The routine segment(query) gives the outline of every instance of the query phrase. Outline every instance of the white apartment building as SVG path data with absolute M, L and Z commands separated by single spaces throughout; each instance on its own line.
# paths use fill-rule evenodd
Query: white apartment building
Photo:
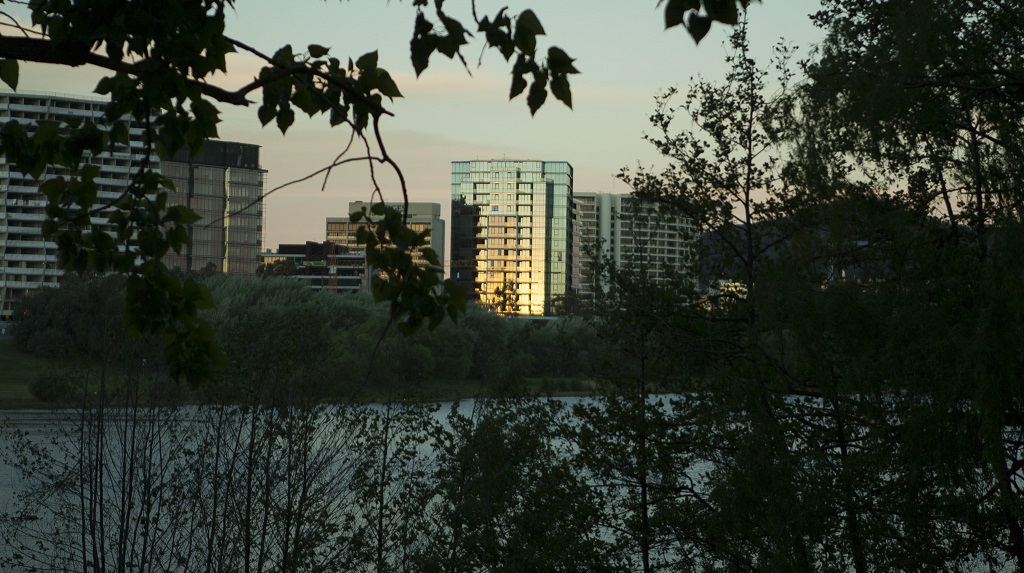
M 57 245 L 43 238 L 42 226 L 45 219 L 46 199 L 39 191 L 38 182 L 9 165 L 5 158 L 0 158 L 0 319 L 10 318 L 15 299 L 35 289 L 56 285 L 64 272 L 58 265 Z M 43 122 L 63 122 L 69 119 L 90 119 L 99 124 L 103 122 L 104 100 L 70 96 L 0 93 L 0 123 L 15 121 L 30 127 Z M 144 158 L 140 128 L 130 128 L 131 145 L 115 152 L 105 152 L 89 161 L 101 171 L 96 181 L 99 186 L 97 202 L 114 202 L 129 183 L 130 176 Z M 108 210 L 92 215 L 91 223 L 99 228 L 108 228 Z M 63 169 L 47 168 L 41 180 L 69 174 Z
M 599 260 L 610 261 L 620 268 L 642 272 L 655 281 L 664 280 L 671 274 L 686 276 L 691 273 L 695 227 L 690 219 L 668 211 L 654 203 L 642 201 L 630 194 L 588 193 L 576 192 L 573 197 L 573 289 L 583 295 L 595 293 L 601 278 L 594 272 Z

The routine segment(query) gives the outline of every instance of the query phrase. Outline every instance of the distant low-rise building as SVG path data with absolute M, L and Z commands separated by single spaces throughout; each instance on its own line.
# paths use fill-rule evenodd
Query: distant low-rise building
M 263 264 L 260 273 L 265 276 L 288 276 L 301 281 L 314 290 L 328 290 L 339 293 L 366 290 L 369 286 L 369 271 L 366 260 L 366 246 L 357 242 L 357 232 L 366 222 L 353 223 L 349 217 L 328 217 L 326 221 L 325 240 L 321 242 L 309 241 L 303 244 L 280 244 L 276 252 L 267 251 L 262 257 Z M 427 232 L 427 245 L 435 249 L 443 263 L 445 238 L 445 225 L 440 216 L 440 205 L 436 203 L 409 203 L 407 225 L 417 232 Z M 350 202 L 349 212 L 358 212 L 364 208 L 369 209 L 371 204 L 363 202 Z M 388 203 L 393 207 L 404 209 L 404 205 Z M 419 263 L 426 263 L 420 256 Z
M 276 252 L 266 252 L 262 257 L 261 275 L 270 276 L 285 276 L 302 282 L 313 290 L 325 290 L 341 293 L 352 293 L 367 289 L 367 274 L 364 250 L 338 245 L 330 241 L 320 242 L 309 241 L 303 244 L 280 244 Z
M 440 204 L 427 202 L 409 202 L 407 216 L 407 224 L 409 228 L 417 232 L 428 232 L 426 246 L 434 249 L 440 260 L 443 269 L 446 256 L 445 231 L 445 222 L 441 217 Z M 326 221 L 326 240 L 335 244 L 352 249 L 365 249 L 365 246 L 358 244 L 356 234 L 359 227 L 366 226 L 365 222 L 352 223 L 350 217 L 329 217 Z M 365 208 L 368 212 L 372 206 L 371 203 L 359 201 L 349 203 L 348 210 L 349 214 L 359 212 Z M 403 211 L 405 210 L 405 204 L 388 202 L 387 206 Z M 417 255 L 419 263 L 426 263 L 423 259 Z

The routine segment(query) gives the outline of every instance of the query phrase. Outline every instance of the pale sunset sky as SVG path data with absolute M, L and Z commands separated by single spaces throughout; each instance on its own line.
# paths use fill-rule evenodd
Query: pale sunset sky
M 506 158 L 568 161 L 573 165 L 575 191 L 624 193 L 630 190 L 613 176 L 623 167 L 661 165 L 655 150 L 643 140 L 656 92 L 676 85 L 683 93 L 691 78 L 699 76 L 712 80 L 723 77 L 727 28 L 716 25 L 698 47 L 680 26 L 666 31 L 656 0 L 641 1 L 609 0 L 477 0 L 478 14 L 492 14 L 506 4 L 513 16 L 528 7 L 535 11 L 548 34 L 537 43 L 541 51 L 554 44 L 569 52 L 581 74 L 571 77 L 573 111 L 549 95 L 546 105 L 532 119 L 522 95 L 508 102 L 510 65 L 493 49 L 481 55 L 482 38 L 476 38 L 464 51 L 472 76 L 462 66 L 436 54 L 422 76 L 416 79 L 408 53 L 415 12 L 410 0 L 237 0 L 226 33 L 269 54 L 288 42 L 300 53 L 311 42 L 331 47 L 331 56 L 355 59 L 367 51 L 379 51 L 379 66 L 389 70 L 405 97 L 389 105 L 395 116 L 381 121 L 386 145 L 405 173 L 412 201 L 441 202 L 443 217 L 449 220 L 451 160 Z M 222 109 L 221 139 L 259 144 L 269 189 L 306 175 L 330 163 L 349 140 L 347 130 L 328 127 L 327 118 L 298 119 L 283 137 L 273 124 L 263 129 L 256 116 L 257 104 L 245 109 Z M 325 240 L 325 218 L 345 216 L 349 201 L 370 200 L 371 185 L 366 164 L 354 164 L 335 170 L 321 193 L 322 177 L 280 190 L 265 200 L 264 248 L 276 249 L 278 244 Z M 782 39 L 799 48 L 798 57 L 806 57 L 821 35 L 807 17 L 819 7 L 815 0 L 766 0 L 750 7 L 750 34 L 756 60 L 767 64 L 772 46 Z M 96 69 L 24 66 L 18 91 L 89 95 L 101 75 Z M 262 64 L 252 56 L 240 53 L 228 59 L 229 76 L 219 78 L 225 88 L 249 82 Z M 471 26 L 468 0 L 448 0 L 447 12 Z M 402 199 L 394 178 L 382 177 L 386 200 Z

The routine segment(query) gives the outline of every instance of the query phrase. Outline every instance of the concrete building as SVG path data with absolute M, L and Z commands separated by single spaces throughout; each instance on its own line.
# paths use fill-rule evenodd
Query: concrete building
M 452 161 L 452 243 L 450 276 L 462 286 L 471 300 L 477 300 L 504 314 L 552 315 L 559 299 L 566 294 L 571 281 L 572 255 L 570 237 L 570 221 L 573 192 L 573 168 L 565 161 L 513 160 L 502 159 L 483 161 Z
M 575 193 L 573 204 L 573 289 L 582 295 L 594 294 L 599 286 L 599 276 L 595 272 L 599 261 L 610 261 L 620 268 L 642 271 L 655 281 L 666 280 L 669 275 L 692 276 L 693 250 L 696 229 L 690 219 L 669 211 L 654 203 L 644 202 L 629 194 L 591 193 Z
M 442 268 L 446 257 L 445 229 L 445 222 L 441 217 L 441 209 L 439 203 L 419 202 L 410 202 L 408 206 L 407 223 L 410 229 L 419 232 L 428 232 L 427 241 L 427 246 L 433 248 L 439 256 Z M 326 226 L 326 240 L 337 245 L 351 249 L 365 249 L 364 245 L 359 245 L 356 240 L 356 232 L 360 226 L 365 226 L 364 222 L 354 223 L 347 217 L 327 217 Z M 349 203 L 348 210 L 349 214 L 359 212 L 364 208 L 369 211 L 373 204 L 367 202 L 358 201 Z M 393 203 L 389 202 L 385 204 L 401 211 L 406 208 L 403 203 Z M 421 257 L 417 257 L 420 263 L 426 263 Z
M 7 163 L 6 158 L 0 158 L 0 320 L 10 318 L 15 300 L 36 289 L 56 285 L 64 272 L 58 265 L 58 250 L 56 244 L 43 238 L 42 227 L 45 217 L 47 199 L 38 189 L 39 182 L 21 173 Z M 0 123 L 16 121 L 31 130 L 42 122 L 62 123 L 72 119 L 102 122 L 106 101 L 98 99 L 37 94 L 0 93 Z M 145 157 L 141 137 L 142 127 L 129 126 L 131 144 L 115 151 L 103 153 L 91 159 L 91 163 L 99 168 L 97 203 L 113 203 L 118 198 Z M 93 214 L 90 220 L 95 228 L 116 232 L 107 222 L 110 209 Z M 65 169 L 47 168 L 40 180 L 69 174 Z
M 263 195 L 266 170 L 261 169 L 259 161 L 259 145 L 211 140 L 206 142 L 198 155 L 192 157 L 187 150 L 182 150 L 160 164 L 160 170 L 174 182 L 176 190 L 168 196 L 168 205 L 187 205 L 203 219 L 189 227 L 190 242 L 181 254 L 169 253 L 163 260 L 168 267 L 192 271 L 214 270 L 218 272 L 253 275 L 262 261 L 261 251 L 263 240 Z

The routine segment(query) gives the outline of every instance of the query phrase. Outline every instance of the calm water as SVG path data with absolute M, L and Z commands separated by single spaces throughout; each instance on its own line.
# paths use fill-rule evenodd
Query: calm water
M 68 439 L 69 432 L 73 432 L 78 423 L 79 412 L 71 410 L 26 410 L 0 411 L 0 454 L 10 454 L 13 447 L 12 432 L 24 433 L 32 441 L 39 444 L 59 443 Z M 12 509 L 15 493 L 21 491 L 26 487 L 16 470 L 7 463 L 5 455 L 0 457 L 0 515 Z M 433 412 L 433 418 L 437 421 L 444 423 L 454 403 L 444 402 Z M 458 409 L 459 413 L 467 416 L 472 413 L 475 403 L 471 400 L 459 401 Z M 183 408 L 179 414 L 187 418 L 196 416 L 196 408 Z M 373 404 L 365 407 L 376 410 L 383 409 L 383 405 Z M 108 415 L 117 415 L 117 410 L 110 410 Z
M 34 442 L 41 444 L 66 440 L 68 435 L 64 429 L 74 429 L 77 425 L 77 413 L 73 411 L 37 410 L 19 410 L 15 411 L 0 411 L 0 453 L 11 453 L 12 446 L 11 431 L 24 433 Z M 13 509 L 15 493 L 25 491 L 26 484 L 22 482 L 17 472 L 0 458 L 0 515 Z M 432 415 L 436 421 L 444 422 L 451 411 L 452 403 L 441 403 Z M 458 412 L 463 415 L 470 416 L 475 406 L 474 402 L 467 400 L 459 403 Z M 196 407 L 181 410 L 180 415 L 189 420 L 194 419 L 198 421 L 186 423 L 200 423 Z M 569 405 L 590 400 L 578 398 L 561 400 Z M 370 409 L 383 409 L 382 405 L 368 405 Z M 979 564 L 977 571 L 986 570 Z
M 8 453 L 12 447 L 9 430 L 26 432 L 33 441 L 42 442 L 60 438 L 62 434 L 60 428 L 65 427 L 71 413 L 66 411 L 42 410 L 16 410 L 0 412 L 0 452 Z M 24 486 L 17 472 L 6 463 L 0 460 L 0 513 L 4 513 L 11 508 L 15 492 L 20 491 Z

